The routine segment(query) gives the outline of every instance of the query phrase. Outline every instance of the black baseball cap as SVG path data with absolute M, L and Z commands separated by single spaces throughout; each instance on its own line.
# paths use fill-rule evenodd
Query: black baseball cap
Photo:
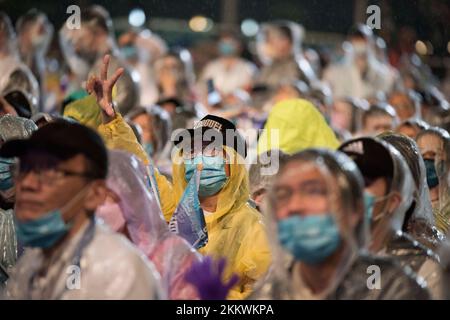
M 376 138 L 364 137 L 347 141 L 339 147 L 339 151 L 341 151 L 348 155 L 356 164 L 361 172 L 364 178 L 366 186 L 370 185 L 375 179 L 382 177 L 387 178 L 388 180 L 392 178 L 394 171 L 394 163 L 388 145 L 384 142 Z
M 195 137 L 199 136 L 203 138 L 205 133 L 209 130 L 213 129 L 221 133 L 222 137 L 223 145 L 225 145 L 232 148 L 245 159 L 247 152 L 247 147 L 245 139 L 240 135 L 235 126 L 232 122 L 226 119 L 217 116 L 211 115 L 207 115 L 197 122 L 192 129 L 186 129 L 182 130 L 175 136 L 174 143 L 175 146 L 182 146 L 188 142 L 190 146 L 194 138 Z M 190 141 L 183 141 L 183 137 L 186 132 L 189 132 Z M 227 140 L 227 134 L 230 135 Z
M 20 157 L 33 152 L 38 151 L 45 152 L 63 161 L 71 158 L 79 154 L 83 155 L 96 167 L 92 177 L 102 179 L 106 178 L 108 169 L 108 160 L 107 151 L 102 139 L 95 131 L 83 125 L 63 120 L 57 120 L 42 127 L 33 133 L 29 139 L 19 139 L 7 141 L 0 149 L 0 157 L 10 158 L 15 157 Z

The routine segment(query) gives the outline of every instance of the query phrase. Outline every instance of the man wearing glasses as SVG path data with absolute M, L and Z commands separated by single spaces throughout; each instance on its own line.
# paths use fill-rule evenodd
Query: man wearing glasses
M 96 224 L 94 216 L 97 207 L 104 202 L 106 193 L 105 180 L 107 173 L 108 162 L 106 149 L 100 137 L 92 130 L 82 125 L 61 120 L 49 124 L 36 131 L 28 140 L 12 140 L 5 143 L 0 150 L 0 157 L 17 159 L 12 167 L 16 194 L 15 211 L 16 231 L 19 242 L 26 248 L 24 253 L 13 269 L 7 284 L 5 296 L 15 299 L 157 299 L 161 297 L 157 276 L 152 265 L 129 246 L 124 238 Z

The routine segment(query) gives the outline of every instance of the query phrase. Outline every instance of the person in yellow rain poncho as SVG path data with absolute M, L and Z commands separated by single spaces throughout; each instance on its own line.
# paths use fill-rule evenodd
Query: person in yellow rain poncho
M 333 149 L 337 149 L 340 144 L 333 131 L 326 122 L 323 116 L 311 102 L 303 99 L 290 99 L 279 102 L 275 105 L 270 112 L 263 132 L 259 138 L 257 150 L 258 154 L 265 152 L 272 149 L 279 149 L 288 154 L 292 154 L 308 148 L 319 147 Z
M 229 280 L 233 274 L 239 275 L 239 281 L 231 290 L 227 299 L 243 299 L 251 293 L 252 285 L 268 271 L 271 261 L 271 256 L 265 228 L 261 221 L 263 216 L 248 204 L 249 196 L 248 174 L 244 162 L 245 153 L 237 145 L 246 147 L 243 140 L 239 143 L 234 140 L 230 145 L 220 145 L 225 162 L 224 169 L 227 177 L 220 189 L 213 196 L 200 197 L 200 202 L 205 214 L 205 218 L 208 235 L 208 244 L 199 250 L 202 254 L 211 256 L 215 258 L 226 258 L 227 264 L 224 275 L 224 280 Z M 109 57 L 105 56 L 100 78 L 94 77 L 87 82 L 87 91 L 93 95 L 77 101 L 72 105 L 67 106 L 64 115 L 96 129 L 104 140 L 108 148 L 127 151 L 139 157 L 145 164 L 149 164 L 149 160 L 143 148 L 137 141 L 132 130 L 112 105 L 112 88 L 123 71 L 119 68 L 109 80 L 107 76 Z M 173 185 L 155 170 L 155 175 L 162 209 L 165 219 L 169 222 L 182 196 L 187 184 L 184 161 L 183 149 L 174 152 L 173 163 Z M 232 123 L 222 118 L 211 116 L 207 116 L 195 126 L 201 126 L 205 129 L 211 129 L 220 135 L 220 128 L 237 131 Z

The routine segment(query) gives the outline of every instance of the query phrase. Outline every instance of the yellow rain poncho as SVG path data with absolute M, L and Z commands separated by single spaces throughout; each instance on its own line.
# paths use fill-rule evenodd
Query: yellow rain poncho
M 301 99 L 290 99 L 278 103 L 274 106 L 269 115 L 263 132 L 258 141 L 258 155 L 272 149 L 279 149 L 285 153 L 292 154 L 308 148 L 319 147 L 333 149 L 337 149 L 340 144 L 334 133 L 325 120 L 322 114 L 309 101 Z
M 225 272 L 225 279 L 229 279 L 232 273 L 237 273 L 241 281 L 231 290 L 228 299 L 243 299 L 251 293 L 252 285 L 267 272 L 271 261 L 271 256 L 265 228 L 261 221 L 262 217 L 260 213 L 248 205 L 249 193 L 248 174 L 241 157 L 237 162 L 239 156 L 233 149 L 223 146 L 230 160 L 230 176 L 218 196 L 217 208 L 215 212 L 205 217 L 208 234 L 208 244 L 199 250 L 202 254 L 211 256 L 215 258 L 226 257 L 227 265 Z M 176 163 L 183 163 L 175 160 L 173 166 L 173 198 L 177 204 L 181 197 L 187 184 L 185 177 L 185 168 L 183 164 L 177 165 Z M 166 220 L 170 219 L 171 214 L 166 216 Z
M 240 277 L 240 281 L 229 293 L 228 299 L 243 299 L 251 293 L 252 285 L 268 271 L 271 261 L 271 256 L 265 228 L 261 221 L 262 217 L 260 213 L 248 205 L 249 192 L 248 174 L 243 160 L 237 161 L 239 155 L 232 149 L 224 146 L 230 162 L 230 175 L 226 183 L 220 192 L 216 211 L 205 217 L 208 234 L 208 244 L 199 250 L 202 254 L 218 258 L 223 257 L 227 259 L 227 265 L 224 276 L 224 280 L 228 280 L 234 272 Z M 99 109 L 92 97 L 87 97 L 73 103 L 79 103 L 69 109 L 71 114 L 66 114 L 84 124 L 95 128 L 104 140 L 107 147 L 111 149 L 123 150 L 134 154 L 142 160 L 145 164 L 149 163 L 146 153 L 136 139 L 132 130 L 118 112 L 115 119 L 106 124 L 100 124 L 99 112 L 95 113 L 92 109 Z M 162 209 L 165 219 L 169 221 L 179 202 L 187 184 L 182 162 L 179 158 L 173 160 L 173 185 L 163 176 L 156 171 L 155 175 L 160 195 Z M 91 116 L 98 117 L 95 119 L 91 118 L 82 111 L 87 110 Z

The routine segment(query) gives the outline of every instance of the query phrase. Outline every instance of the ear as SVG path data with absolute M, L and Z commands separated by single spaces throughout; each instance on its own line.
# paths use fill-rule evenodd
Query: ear
M 91 186 L 85 199 L 85 207 L 88 211 L 93 212 L 101 205 L 103 204 L 106 199 L 106 197 L 108 193 L 108 189 L 106 186 L 105 180 L 95 180 L 95 181 L 91 183 Z

